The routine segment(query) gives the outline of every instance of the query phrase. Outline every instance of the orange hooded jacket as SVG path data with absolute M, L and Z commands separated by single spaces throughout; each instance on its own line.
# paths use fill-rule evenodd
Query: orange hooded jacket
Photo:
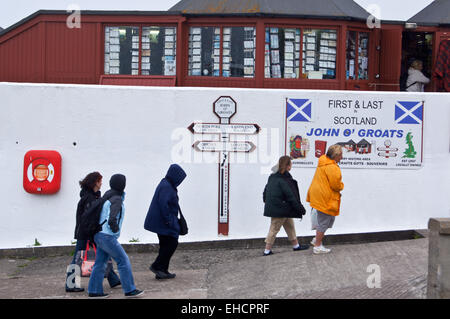
M 342 182 L 341 170 L 335 161 L 329 158 L 325 155 L 322 155 L 319 159 L 318 166 L 308 191 L 306 201 L 310 202 L 310 206 L 323 213 L 334 216 L 338 216 L 340 208 L 340 198 L 341 196 L 340 191 L 344 190 L 344 185 Z

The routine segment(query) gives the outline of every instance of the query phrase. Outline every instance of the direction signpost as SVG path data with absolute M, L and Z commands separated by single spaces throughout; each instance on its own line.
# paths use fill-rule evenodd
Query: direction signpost
M 229 232 L 229 177 L 230 173 L 229 152 L 239 152 L 248 153 L 254 151 L 256 147 L 252 142 L 246 141 L 230 141 L 230 135 L 251 135 L 259 133 L 260 127 L 256 124 L 235 123 L 231 124 L 230 119 L 237 113 L 237 104 L 230 96 L 220 96 L 213 104 L 213 112 L 219 119 L 219 123 L 193 123 L 187 128 L 194 134 L 218 134 L 220 138 L 216 141 L 197 141 L 193 144 L 193 148 L 197 151 L 204 152 L 219 152 L 219 181 L 218 216 L 218 234 L 227 236 Z

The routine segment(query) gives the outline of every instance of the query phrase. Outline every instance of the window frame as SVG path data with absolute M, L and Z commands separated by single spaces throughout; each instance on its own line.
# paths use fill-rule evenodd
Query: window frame
M 369 30 L 365 30 L 361 28 L 350 27 L 346 29 L 345 38 L 345 44 L 344 53 L 345 57 L 344 72 L 345 81 L 359 82 L 363 81 L 370 81 L 372 68 L 371 65 L 371 48 L 372 44 L 370 39 L 373 37 L 373 33 Z M 368 44 L 366 49 L 367 51 L 367 79 L 359 79 L 359 57 L 360 37 L 360 33 L 366 33 L 368 36 Z M 352 79 L 347 77 L 347 47 L 348 33 L 351 32 L 356 32 L 355 43 L 355 67 L 354 71 L 355 77 Z

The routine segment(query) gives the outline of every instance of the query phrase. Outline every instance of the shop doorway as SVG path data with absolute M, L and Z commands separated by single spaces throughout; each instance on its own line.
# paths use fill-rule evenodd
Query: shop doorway
M 408 75 L 408 70 L 414 60 L 420 60 L 423 64 L 423 68 L 422 72 L 426 77 L 431 78 L 432 70 L 433 48 L 433 32 L 417 32 L 405 31 L 402 35 L 402 56 L 401 67 L 400 86 L 400 90 L 403 91 L 406 89 L 406 82 Z M 426 86 L 425 91 L 429 90 Z

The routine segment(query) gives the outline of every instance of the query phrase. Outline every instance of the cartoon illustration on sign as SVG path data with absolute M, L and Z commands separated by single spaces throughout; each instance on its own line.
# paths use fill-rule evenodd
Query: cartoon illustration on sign
M 290 141 L 290 155 L 292 159 L 302 158 L 306 157 L 310 148 L 308 139 L 304 138 L 301 137 L 303 136 L 297 135 L 295 136 L 291 136 Z
M 379 151 L 378 156 L 388 158 L 392 157 L 396 157 L 397 155 L 398 148 L 395 148 L 391 147 L 392 143 L 389 139 L 384 142 L 384 146 L 386 147 L 378 147 L 377 150 Z
M 415 158 L 415 157 L 417 153 L 414 148 L 413 142 L 412 141 L 413 135 L 409 132 L 406 137 L 406 142 L 408 146 L 408 147 L 404 152 L 404 154 L 403 158 Z

